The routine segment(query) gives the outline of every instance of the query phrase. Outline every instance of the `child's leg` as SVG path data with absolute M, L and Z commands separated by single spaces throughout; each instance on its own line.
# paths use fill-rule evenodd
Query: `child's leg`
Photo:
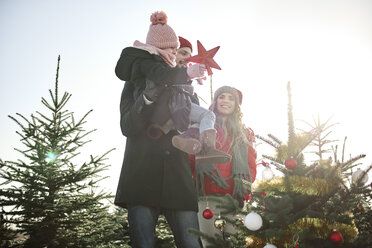
M 196 154 L 200 152 L 202 145 L 199 140 L 199 134 L 209 129 L 214 131 L 215 118 L 215 114 L 213 112 L 201 107 L 197 104 L 191 103 L 191 108 L 189 116 L 190 121 L 197 123 L 186 130 L 183 134 L 174 136 L 172 139 L 172 144 L 177 148 L 189 154 Z
M 213 112 L 198 105 L 193 103 L 191 103 L 191 109 L 189 117 L 191 122 L 194 122 L 199 123 L 199 132 L 202 133 L 206 130 L 210 129 L 214 129 L 214 126 L 216 118 L 215 114 Z
M 190 127 L 184 132 L 180 135 L 177 135 L 173 136 L 172 141 L 173 146 L 189 154 L 195 154 L 199 153 L 202 147 L 202 146 L 199 140 L 200 133 L 199 132 L 199 123 L 196 123 Z M 194 108 L 192 106 L 196 104 L 191 103 L 191 109 L 189 117 L 191 121 L 195 122 L 197 118 L 197 115 Z M 191 113 L 193 113 L 194 118 L 190 118 Z
M 195 104 L 191 103 L 190 120 L 192 122 L 198 122 L 200 126 L 199 128 L 200 134 L 200 140 L 202 147 L 201 152 L 196 155 L 196 162 L 199 164 L 223 164 L 228 162 L 232 159 L 230 155 L 222 151 L 216 149 L 216 138 L 217 132 L 214 127 L 215 122 L 216 118 L 215 114 L 211 111 L 201 107 Z

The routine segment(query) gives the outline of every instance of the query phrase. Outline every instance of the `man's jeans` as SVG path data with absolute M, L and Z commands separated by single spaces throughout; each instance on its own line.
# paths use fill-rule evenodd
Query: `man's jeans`
M 181 211 L 165 209 L 161 210 L 157 208 L 149 207 L 138 205 L 128 205 L 128 220 L 130 229 L 131 243 L 132 247 L 137 248 L 153 248 L 155 243 L 155 227 L 160 213 L 164 214 L 166 219 L 169 224 L 174 236 L 176 244 L 178 248 L 200 248 L 199 237 L 196 236 L 187 232 L 187 229 L 191 228 L 199 230 L 197 212 L 191 211 Z

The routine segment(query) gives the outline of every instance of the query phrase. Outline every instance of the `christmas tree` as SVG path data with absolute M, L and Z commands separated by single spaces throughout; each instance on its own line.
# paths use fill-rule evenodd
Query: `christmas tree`
M 270 133 L 267 138 L 257 135 L 257 138 L 274 148 L 275 152 L 273 156 L 263 155 L 269 162 L 261 162 L 265 167 L 262 180 L 254 183 L 251 188 L 249 183 L 245 183 L 252 193 L 244 209 L 240 210 L 236 201 L 232 200 L 220 205 L 220 209 L 227 209 L 229 213 L 235 207 L 236 218 L 227 218 L 221 210 L 221 217 L 215 223 L 216 228 L 220 229 L 222 235 L 211 237 L 195 230 L 191 231 L 195 234 L 209 240 L 213 247 L 263 247 L 268 248 L 281 247 L 290 248 L 299 247 L 304 248 L 349 247 L 372 247 L 371 224 L 371 197 L 372 193 L 370 185 L 365 185 L 368 179 L 367 174 L 372 168 L 370 165 L 366 170 L 354 169 L 362 164 L 358 162 L 366 156 L 359 155 L 345 160 L 345 141 L 340 158 L 338 152 L 338 147 L 328 147 L 336 141 L 329 140 L 330 128 L 336 124 L 329 124 L 330 119 L 322 123 L 319 118 L 309 125 L 311 130 L 307 132 L 296 132 L 293 116 L 291 88 L 288 82 L 288 141 L 285 143 Z M 239 231 L 237 234 L 230 234 L 224 231 L 226 223 L 234 224 Z M 309 150 L 318 157 L 309 165 L 305 158 L 305 151 Z M 333 158 L 324 158 L 327 154 L 333 152 Z M 273 167 L 278 171 L 279 176 L 274 176 Z M 243 219 L 236 213 L 244 214 Z M 315 146 L 316 150 L 312 150 Z
M 58 61 L 54 92 L 50 90 L 51 103 L 43 97 L 41 102 L 48 110 L 50 114 L 45 114 L 38 111 L 29 118 L 17 113 L 17 118 L 9 116 L 22 129 L 17 132 L 25 149 L 15 149 L 24 157 L 15 161 L 6 161 L 0 160 L 0 180 L 1 184 L 0 195 L 0 206 L 4 209 L 1 220 L 1 229 L 6 228 L 23 235 L 22 246 L 35 248 L 42 247 L 113 247 L 111 242 L 122 238 L 123 232 L 121 223 L 123 220 L 109 212 L 109 205 L 105 204 L 113 197 L 109 193 L 97 190 L 98 182 L 104 179 L 99 174 L 108 167 L 104 162 L 109 151 L 100 156 L 90 156 L 88 162 L 76 162 L 80 150 L 88 141 L 84 139 L 93 131 L 84 131 L 83 126 L 90 111 L 83 116 L 80 120 L 76 121 L 73 113 L 64 109 L 72 95 L 66 92 L 60 97 L 58 89 L 58 80 L 60 57 L 58 57 Z M 9 239 L 9 242 L 2 241 L 2 245 L 12 243 Z
M 174 237 L 170 228 L 169 224 L 168 224 L 164 215 L 160 215 L 157 222 L 155 230 L 155 237 L 156 235 L 155 244 L 155 248 L 176 248 Z M 116 245 L 115 247 L 129 248 L 131 245 L 129 233 L 128 214 L 127 208 L 116 207 L 114 214 L 119 219 L 122 226 L 122 230 L 121 235 L 117 237 L 116 241 L 113 243 Z
M 4 211 L 2 211 L 2 213 L 0 215 L 0 247 L 6 248 L 10 247 L 14 244 L 15 244 L 14 240 L 16 236 L 16 233 L 10 227 L 9 223 L 7 223 L 6 216 L 4 215 Z

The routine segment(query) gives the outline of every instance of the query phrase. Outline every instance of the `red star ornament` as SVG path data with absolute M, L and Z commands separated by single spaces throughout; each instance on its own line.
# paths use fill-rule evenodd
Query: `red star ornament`
M 199 40 L 197 40 L 197 42 L 198 54 L 194 56 L 187 58 L 186 61 L 191 62 L 202 64 L 204 64 L 208 73 L 208 75 L 212 75 L 213 74 L 211 68 L 213 68 L 221 70 L 220 66 L 215 62 L 213 58 L 217 52 L 219 50 L 220 46 L 218 46 L 210 50 L 206 51 L 206 50 Z

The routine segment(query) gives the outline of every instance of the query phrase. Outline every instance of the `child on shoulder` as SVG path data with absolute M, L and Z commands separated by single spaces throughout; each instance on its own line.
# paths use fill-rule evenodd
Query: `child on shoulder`
M 183 134 L 174 136 L 171 143 L 177 148 L 189 154 L 196 154 L 196 159 L 200 164 L 209 163 L 225 163 L 231 160 L 231 156 L 224 152 L 215 149 L 216 133 L 214 126 L 216 118 L 213 112 L 191 102 L 190 97 L 190 93 L 186 91 L 184 85 L 191 85 L 192 79 L 199 79 L 204 77 L 205 70 L 205 65 L 199 64 L 194 64 L 188 67 L 183 66 L 179 67 L 176 66 L 176 54 L 179 44 L 177 35 L 174 31 L 167 23 L 168 19 L 166 13 L 162 11 L 157 11 L 151 15 L 150 19 L 151 23 L 145 43 L 136 40 L 132 47 L 128 47 L 123 49 L 115 70 L 117 76 L 128 83 L 132 84 L 135 89 L 135 98 L 141 96 L 144 98 L 145 104 L 150 105 L 154 104 L 154 108 L 149 127 L 155 126 L 160 128 L 163 133 L 167 133 L 174 128 Z M 190 122 L 199 123 L 199 128 L 188 129 Z M 196 139 L 189 135 L 190 132 L 198 132 L 200 138 Z

